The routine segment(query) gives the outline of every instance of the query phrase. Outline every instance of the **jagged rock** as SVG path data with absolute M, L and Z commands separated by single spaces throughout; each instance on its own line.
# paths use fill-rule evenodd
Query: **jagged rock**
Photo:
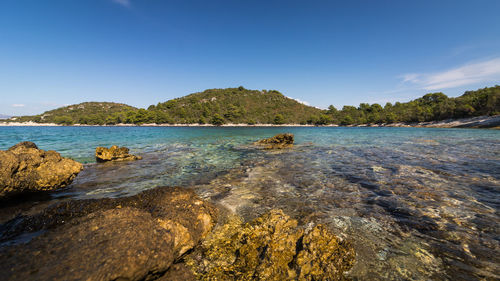
M 344 273 L 353 266 L 355 255 L 354 249 L 348 242 L 337 237 L 322 225 L 317 225 L 309 229 L 304 229 L 297 226 L 298 222 L 286 215 L 280 210 L 274 210 L 248 223 L 242 224 L 239 218 L 233 217 L 225 224 L 214 230 L 203 243 L 199 254 L 193 254 L 188 257 L 187 264 L 191 266 L 198 278 L 205 280 L 345 280 Z
M 119 161 L 123 161 L 138 160 L 142 159 L 142 157 L 129 154 L 129 149 L 125 147 L 119 147 L 115 145 L 114 145 L 109 148 L 103 147 L 97 147 L 95 153 L 96 161 L 98 162 Z
M 191 191 L 180 188 L 164 188 L 148 190 L 131 197 L 114 199 L 76 200 L 57 204 L 36 215 L 21 218 L 1 226 L 2 236 L 11 239 L 45 231 L 27 243 L 11 246 L 2 250 L 0 257 L 0 276 L 5 280 L 151 280 L 163 276 L 177 259 L 193 247 L 211 231 L 217 216 L 217 209 L 210 204 L 201 200 Z M 188 272 L 183 267 L 173 266 L 173 271 L 166 276 L 188 276 Z
M 82 164 L 70 159 L 62 157 L 60 154 L 54 151 L 45 151 L 40 149 L 32 142 L 21 142 L 4 151 L 0 151 L 0 198 L 27 192 L 44 191 L 62 188 L 70 184 L 77 175 L 83 168 Z
M 294 142 L 294 135 L 290 133 L 283 133 L 285 134 L 280 134 L 276 135 L 273 137 L 257 141 L 255 144 L 263 146 L 263 148 L 268 149 L 279 149 L 292 147 Z

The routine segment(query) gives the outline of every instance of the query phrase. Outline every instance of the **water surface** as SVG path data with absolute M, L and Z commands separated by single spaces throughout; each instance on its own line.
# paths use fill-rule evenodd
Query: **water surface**
M 326 224 L 340 236 L 352 241 L 357 251 L 357 263 L 349 274 L 354 280 L 459 280 L 500 279 L 500 219 L 498 212 L 500 205 L 500 130 L 416 128 L 195 128 L 173 127 L 0 127 L 0 149 L 5 149 L 21 141 L 32 140 L 42 149 L 53 150 L 86 164 L 85 169 L 67 189 L 51 193 L 52 198 L 41 205 L 71 198 L 92 198 L 125 196 L 158 186 L 175 185 L 193 189 L 201 196 L 235 212 L 247 219 L 251 219 L 273 208 L 281 208 L 304 224 L 314 221 Z M 94 147 L 114 145 L 131 147 L 131 152 L 145 157 L 141 161 L 113 164 L 94 164 Z M 250 145 L 253 141 L 282 132 L 295 133 L 296 145 L 293 149 L 275 152 L 262 151 Z

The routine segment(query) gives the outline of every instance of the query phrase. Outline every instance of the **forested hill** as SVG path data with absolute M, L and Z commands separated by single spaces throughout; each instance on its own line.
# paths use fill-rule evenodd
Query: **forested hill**
M 500 86 L 497 86 L 485 88 L 474 91 L 467 91 L 461 96 L 454 98 L 450 98 L 441 92 L 437 93 L 429 93 L 420 98 L 404 103 L 386 103 L 383 107 L 379 104 L 373 104 L 361 103 L 358 107 L 350 106 L 345 106 L 339 111 L 331 106 L 327 112 L 329 118 L 328 123 L 332 122 L 336 124 L 346 125 L 353 124 L 368 124 L 393 123 L 397 122 L 410 123 L 445 120 L 443 119 L 455 119 L 478 116 L 489 115 L 496 115 L 500 114 Z
M 116 113 L 130 111 L 135 112 L 137 108 L 125 104 L 110 102 L 85 102 L 79 104 L 71 105 L 44 112 L 40 115 L 30 116 L 15 117 L 17 122 L 31 121 L 39 123 L 53 123 L 69 125 L 74 124 L 87 124 L 91 125 L 96 124 L 105 124 L 107 119 L 109 121 L 111 116 Z
M 274 124 L 285 124 L 295 123 L 295 124 L 311 122 L 314 118 L 322 113 L 321 109 L 305 105 L 285 96 L 279 92 L 274 90 L 266 91 L 250 90 L 241 87 L 237 88 L 217 89 L 211 89 L 198 93 L 191 94 L 187 96 L 150 106 L 148 110 L 156 113 L 156 115 L 164 115 L 165 120 L 170 123 L 210 123 L 217 124 L 221 123 Z
M 431 93 L 409 102 L 401 103 L 372 104 L 362 103 L 358 107 L 346 106 L 339 110 L 332 106 L 325 110 L 305 105 L 287 97 L 275 90 L 250 90 L 243 88 L 212 89 L 149 106 L 148 109 L 139 109 L 123 104 L 103 102 L 88 102 L 56 109 L 34 116 L 15 117 L 15 122 L 30 121 L 43 123 L 105 125 L 112 125 L 120 123 L 138 124 L 151 123 L 163 124 L 168 123 L 172 124 L 176 123 L 191 124 L 195 123 L 220 125 L 230 123 L 261 124 L 307 124 L 322 125 L 333 124 L 348 125 L 393 123 L 397 122 L 410 123 L 500 114 L 500 86 L 496 86 L 473 91 L 467 91 L 461 97 L 451 98 L 442 93 Z

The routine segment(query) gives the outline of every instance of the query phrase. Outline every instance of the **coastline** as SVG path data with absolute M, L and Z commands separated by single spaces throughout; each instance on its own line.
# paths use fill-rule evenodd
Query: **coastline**
M 0 127 L 4 127 L 11 126 L 9 127 L 38 126 L 51 126 L 84 127 L 318 127 L 317 125 L 303 124 L 279 124 L 281 125 L 273 124 L 256 124 L 234 123 L 229 123 L 220 125 L 206 124 L 193 123 L 187 124 L 167 124 L 169 123 L 163 124 L 150 123 L 140 124 L 123 124 L 123 123 L 112 125 L 94 125 L 82 124 L 64 125 L 53 123 L 46 123 L 24 122 L 0 122 Z M 330 125 L 323 125 L 320 127 L 337 127 L 340 125 L 332 124 Z
M 230 123 L 221 125 L 205 124 L 200 124 L 196 123 L 190 124 L 158 124 L 154 123 L 144 124 L 127 124 L 103 125 L 92 125 L 82 124 L 64 125 L 53 123 L 18 122 L 0 122 L 0 127 L 11 126 L 9 127 L 22 126 L 73 126 L 77 127 L 81 126 L 86 127 L 409 127 L 440 128 L 483 128 L 500 129 L 500 115 L 493 116 L 482 116 L 458 119 L 448 119 L 444 120 L 414 123 L 410 123 L 368 124 L 347 125 L 343 126 L 335 124 L 322 125 L 302 124 L 256 124 Z

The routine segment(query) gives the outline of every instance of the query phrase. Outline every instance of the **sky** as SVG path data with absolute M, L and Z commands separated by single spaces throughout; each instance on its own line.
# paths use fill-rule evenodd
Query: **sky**
M 363 102 L 380 103 L 411 100 L 430 92 L 442 92 L 454 98 L 466 91 L 500 84 L 500 0 L 494 0 L 367 1 L 287 0 L 196 0 L 0 0 L 0 114 L 17 115 L 38 114 L 61 106 L 88 101 L 114 101 L 142 107 L 207 89 L 244 86 L 249 89 L 272 89 L 316 107 L 356 105 Z

